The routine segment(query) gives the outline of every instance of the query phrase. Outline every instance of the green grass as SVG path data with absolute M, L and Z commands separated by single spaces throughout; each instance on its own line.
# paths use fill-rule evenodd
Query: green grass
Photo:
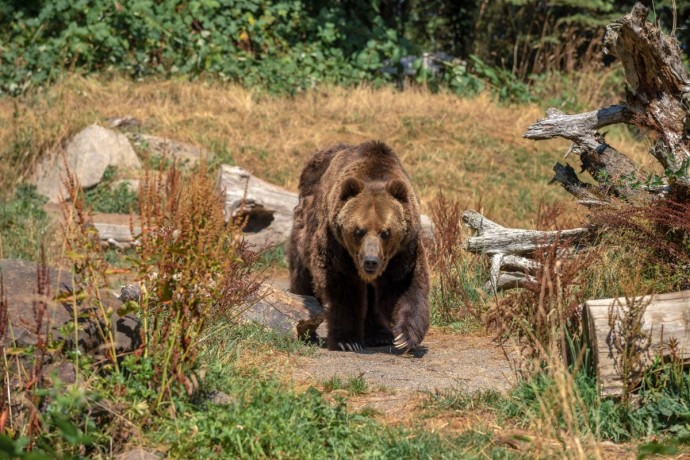
M 132 211 L 138 214 L 139 208 L 138 195 L 136 191 L 132 190 L 128 184 L 123 181 L 115 185 L 115 179 L 117 172 L 116 167 L 109 165 L 106 169 L 99 184 L 92 188 L 84 191 L 84 201 L 86 205 L 91 207 L 94 212 L 128 214 Z
M 268 249 L 261 254 L 261 258 L 258 263 L 257 268 L 261 269 L 270 267 L 279 268 L 287 268 L 286 256 L 285 251 L 285 244 L 281 244 Z
M 7 258 L 18 258 L 32 260 L 37 260 L 39 249 L 49 232 L 49 219 L 42 207 L 47 200 L 42 196 L 38 194 L 34 185 L 22 184 L 17 187 L 12 199 L 0 204 L 0 257 Z
M 485 390 L 470 392 L 463 389 L 450 389 L 446 390 L 438 390 L 429 394 L 428 399 L 424 402 L 423 407 L 433 412 L 446 411 L 490 410 L 493 411 L 505 404 L 506 396 L 495 390 Z
M 241 326 L 231 329 L 217 329 L 200 357 L 198 375 L 205 369 L 205 375 L 196 394 L 188 396 L 181 387 L 167 405 L 156 411 L 151 409 L 157 396 L 148 382 L 155 377 L 151 359 L 128 357 L 121 363 L 121 372 L 103 373 L 94 371 L 87 358 L 81 358 L 80 385 L 56 384 L 42 393 L 46 402 L 43 433 L 36 441 L 35 458 L 88 458 L 109 456 L 112 438 L 119 430 L 132 429 L 141 432 L 143 445 L 165 446 L 168 458 L 377 458 L 515 458 L 505 447 L 494 445 L 492 434 L 486 431 L 469 431 L 456 435 L 443 435 L 418 428 L 406 428 L 383 425 L 366 412 L 355 413 L 348 409 L 346 398 L 329 401 L 314 386 L 299 392 L 258 366 L 248 370 L 241 360 L 244 351 L 270 346 L 274 351 L 308 353 L 313 347 L 288 345 L 271 333 L 262 332 L 258 328 Z M 21 437 L 16 441 L 0 438 L 0 459 L 21 457 L 27 438 Z M 329 384 L 346 389 L 350 395 L 367 393 L 367 383 L 359 376 L 344 380 L 332 379 Z M 207 397 L 218 390 L 230 396 L 228 404 L 215 404 Z
M 349 396 L 362 395 L 369 393 L 370 389 L 368 384 L 362 375 L 355 376 L 351 376 L 346 379 L 344 379 L 336 374 L 329 379 L 323 382 L 323 390 L 328 393 L 338 390 L 345 390 Z

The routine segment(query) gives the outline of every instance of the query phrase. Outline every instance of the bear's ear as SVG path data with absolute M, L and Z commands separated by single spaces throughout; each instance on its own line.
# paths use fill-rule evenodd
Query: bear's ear
M 354 177 L 348 177 L 342 184 L 341 188 L 340 197 L 340 201 L 346 201 L 355 196 L 359 194 L 364 188 L 364 183 L 360 180 Z
M 406 185 L 402 180 L 394 179 L 386 184 L 386 190 L 397 200 L 402 203 L 408 203 L 408 190 Z

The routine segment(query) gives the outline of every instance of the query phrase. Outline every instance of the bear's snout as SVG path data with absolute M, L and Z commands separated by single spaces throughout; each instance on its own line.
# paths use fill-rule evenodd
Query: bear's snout
M 382 247 L 378 238 L 368 234 L 364 239 L 363 243 L 360 249 L 359 257 L 360 271 L 361 274 L 368 282 L 379 276 L 382 268 Z
M 363 267 L 366 272 L 371 273 L 375 273 L 377 269 L 379 264 L 379 260 L 378 257 L 372 256 L 365 256 L 364 260 L 363 261 Z

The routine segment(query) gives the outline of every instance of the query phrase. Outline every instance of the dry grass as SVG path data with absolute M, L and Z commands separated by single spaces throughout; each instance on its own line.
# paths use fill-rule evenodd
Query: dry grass
M 335 142 L 357 143 L 367 139 L 380 139 L 390 144 L 401 156 L 421 196 L 425 209 L 439 190 L 468 206 L 481 201 L 485 212 L 500 223 L 511 226 L 531 226 L 535 221 L 538 201 L 551 202 L 568 197 L 559 187 L 546 184 L 552 176 L 551 168 L 567 148 L 566 141 L 536 142 L 521 139 L 527 126 L 543 115 L 543 109 L 534 104 L 512 107 L 497 105 L 486 93 L 470 100 L 412 89 L 401 92 L 389 88 L 319 89 L 293 97 L 273 97 L 254 91 L 220 83 L 173 81 L 134 82 L 122 79 L 103 80 L 73 76 L 66 79 L 42 93 L 17 99 L 0 99 L 0 143 L 3 157 L 8 160 L 0 168 L 0 180 L 6 189 L 16 181 L 15 169 L 25 173 L 42 152 L 60 145 L 61 141 L 90 123 L 105 124 L 108 117 L 129 115 L 140 119 L 146 132 L 197 144 L 212 152 L 229 154 L 235 163 L 268 180 L 296 191 L 299 172 L 312 153 Z M 636 158 L 648 156 L 626 131 L 615 131 L 608 137 L 611 143 Z

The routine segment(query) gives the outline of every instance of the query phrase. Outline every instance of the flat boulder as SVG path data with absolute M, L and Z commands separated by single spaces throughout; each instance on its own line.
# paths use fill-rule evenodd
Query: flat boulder
M 115 131 L 94 124 L 85 128 L 69 140 L 64 150 L 65 160 L 71 172 L 77 179 L 82 188 L 88 188 L 96 185 L 100 182 L 107 167 L 114 166 L 121 170 L 132 170 L 140 169 L 142 165 L 126 136 Z M 62 182 L 66 175 L 65 162 L 59 152 L 53 152 L 44 156 L 37 166 L 33 176 L 33 181 L 36 185 L 39 193 L 48 197 L 49 202 L 58 202 L 67 195 Z

